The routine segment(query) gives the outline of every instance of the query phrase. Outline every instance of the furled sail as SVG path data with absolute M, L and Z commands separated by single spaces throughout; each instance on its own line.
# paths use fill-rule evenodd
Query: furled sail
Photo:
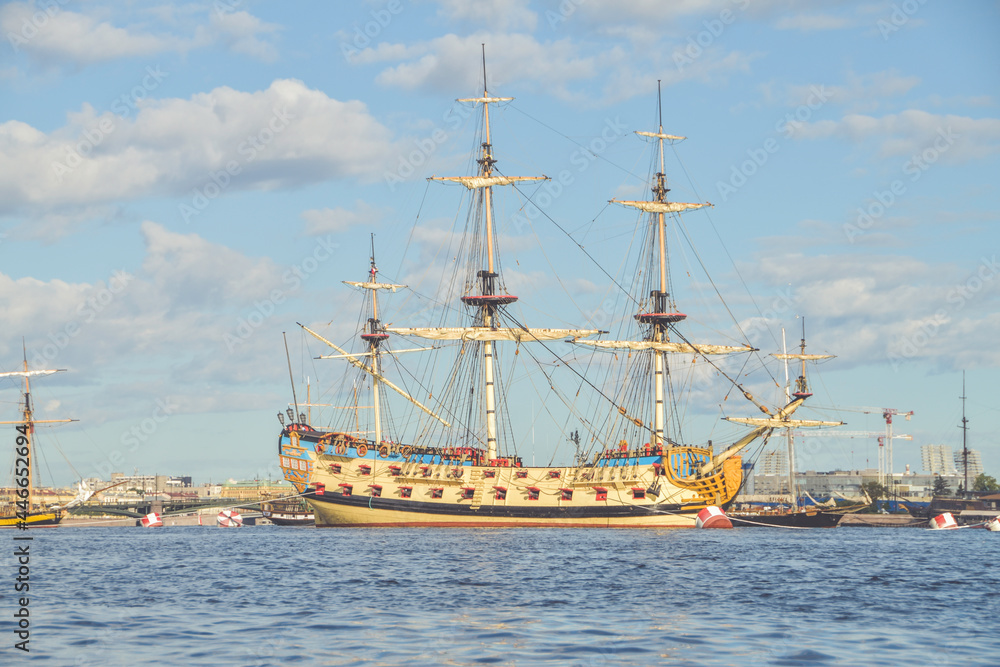
M 64 370 L 66 369 L 57 369 L 55 370 L 37 370 L 15 371 L 0 373 L 0 377 L 29 377 L 50 375 Z
M 362 353 L 341 354 L 333 355 L 322 355 L 316 358 L 321 359 L 339 359 L 351 357 L 357 357 L 357 358 L 374 356 L 374 353 L 370 352 L 364 352 Z M 377 354 L 384 355 L 397 355 L 412 352 L 433 350 L 436 347 L 426 347 L 422 348 L 415 348 L 399 350 L 380 350 Z
M 381 289 L 390 290 L 394 292 L 398 289 L 402 289 L 406 287 L 406 285 L 372 282 L 341 281 L 345 284 L 355 287 L 374 290 L 375 289 Z
M 514 341 L 518 342 L 547 341 L 606 333 L 600 330 L 525 328 L 453 327 L 406 328 L 387 327 L 386 331 L 402 335 L 410 335 L 433 340 L 494 341 Z
M 661 139 L 671 141 L 680 141 L 687 138 L 683 136 L 673 135 L 657 132 L 640 131 L 636 130 L 635 134 L 648 137 Z
M 708 206 L 714 206 L 710 203 L 693 203 L 671 202 L 643 201 L 638 201 L 620 200 L 612 199 L 610 202 L 632 207 L 648 212 L 655 213 L 671 213 L 680 212 L 686 210 L 696 209 Z
M 501 97 L 483 96 L 485 97 L 473 98 L 460 98 L 455 101 L 461 102 L 484 103 L 496 103 L 504 101 L 512 101 L 514 97 Z
M 763 418 L 725 417 L 727 421 L 751 426 L 781 428 L 808 427 L 835 426 L 843 425 L 843 422 L 835 421 L 809 420 L 790 420 L 777 417 L 771 418 Z
M 712 355 L 717 355 L 756 351 L 756 348 L 749 346 L 733 346 L 679 342 L 633 341 L 598 341 L 574 340 L 574 343 L 601 348 L 639 350 L 653 350 L 677 353 Z
M 505 185 L 510 185 L 516 182 L 525 181 L 532 181 L 549 180 L 547 176 L 530 177 L 510 176 L 458 176 L 456 177 L 431 177 L 427 180 L 449 181 L 461 183 L 470 190 L 478 188 L 482 188 Z
M 817 360 L 835 358 L 835 355 L 808 354 L 790 353 L 786 354 L 782 353 L 774 353 L 770 355 L 777 359 L 782 360 L 798 359 L 801 360 Z

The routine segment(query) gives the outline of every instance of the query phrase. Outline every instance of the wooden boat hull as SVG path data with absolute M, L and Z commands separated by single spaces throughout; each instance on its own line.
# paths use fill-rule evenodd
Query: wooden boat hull
M 297 514 L 262 511 L 262 517 L 279 526 L 311 526 L 315 525 L 315 517 L 313 512 L 305 512 Z
M 669 505 L 661 507 L 574 508 L 544 507 L 535 508 L 512 506 L 491 507 L 485 506 L 476 507 L 364 497 L 343 497 L 338 494 L 321 497 L 312 494 L 306 498 L 315 509 L 317 527 L 367 526 L 372 527 L 592 527 L 602 528 L 615 527 L 689 528 L 694 526 L 698 510 Z
M 53 527 L 58 525 L 62 518 L 61 512 L 35 512 L 29 514 L 23 524 L 30 528 L 43 527 Z M 0 528 L 18 528 L 22 523 L 22 519 L 16 516 L 8 516 L 0 517 Z
M 657 455 L 647 449 L 609 453 L 590 465 L 567 467 L 520 467 L 504 459 L 491 465 L 473 464 L 478 455 L 456 455 L 445 450 L 426 448 L 415 454 L 402 447 L 374 447 L 369 444 L 329 445 L 331 433 L 285 431 L 279 439 L 280 463 L 285 476 L 314 509 L 317 527 L 352 526 L 526 527 L 694 527 L 698 512 L 709 505 L 726 506 L 736 494 L 743 478 L 739 456 L 728 459 L 717 474 L 699 477 L 692 472 L 712 455 L 707 448 L 673 447 Z
M 807 528 L 835 528 L 843 517 L 843 513 L 817 511 L 815 512 L 797 512 L 762 514 L 755 514 L 749 513 L 745 514 L 733 513 L 728 514 L 733 523 L 734 527 L 784 527 Z

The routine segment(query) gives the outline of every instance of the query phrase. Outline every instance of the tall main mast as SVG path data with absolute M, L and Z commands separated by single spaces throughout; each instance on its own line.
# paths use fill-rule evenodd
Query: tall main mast
M 686 137 L 664 134 L 662 122 L 662 101 L 659 80 L 658 83 L 658 131 L 654 133 L 641 131 L 635 131 L 639 135 L 654 138 L 658 143 L 659 170 L 655 175 L 652 187 L 653 201 L 611 201 L 655 214 L 655 243 L 658 256 L 659 274 L 659 288 L 650 292 L 650 312 L 639 313 L 634 316 L 638 322 L 650 325 L 649 340 L 655 345 L 669 342 L 669 326 L 686 318 L 685 314 L 678 312 L 668 289 L 666 235 L 665 214 L 700 208 L 711 204 L 668 202 L 664 157 L 664 141 L 680 141 Z M 666 375 L 665 350 L 658 347 L 653 347 L 654 376 L 653 381 L 654 409 L 653 419 L 655 443 L 663 446 L 666 415 L 664 398 Z
M 483 60 L 484 83 L 482 96 L 475 98 L 459 98 L 459 102 L 481 104 L 483 108 L 483 127 L 476 176 L 441 177 L 433 176 L 427 180 L 456 182 L 475 192 L 473 210 L 478 202 L 482 215 L 482 228 L 486 252 L 479 255 L 480 259 L 485 256 L 486 266 L 477 271 L 471 293 L 461 297 L 462 302 L 473 312 L 472 325 L 463 327 L 423 327 L 419 328 L 389 327 L 386 331 L 436 340 L 478 341 L 482 343 L 482 395 L 485 409 L 486 445 L 488 459 L 497 458 L 499 448 L 497 409 L 499 393 L 495 371 L 495 341 L 538 342 L 593 335 L 602 332 L 594 329 L 550 329 L 502 326 L 499 318 L 505 306 L 517 301 L 517 297 L 501 290 L 501 285 L 498 262 L 494 250 L 493 187 L 514 184 L 518 182 L 548 180 L 547 176 L 512 176 L 496 175 L 490 124 L 489 108 L 491 104 L 510 101 L 515 98 L 491 96 L 486 83 L 485 50 Z

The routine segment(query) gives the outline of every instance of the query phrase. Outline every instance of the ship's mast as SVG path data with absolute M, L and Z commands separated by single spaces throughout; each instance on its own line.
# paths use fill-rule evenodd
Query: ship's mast
M 794 443 L 794 437 L 792 433 L 792 429 L 786 429 L 788 463 L 788 480 L 789 492 L 792 499 L 792 505 L 797 507 L 797 493 L 795 485 L 795 466 Z M 791 403 L 791 398 L 788 365 L 788 360 L 785 333 L 784 327 L 782 327 L 782 354 L 787 356 L 784 361 L 785 379 L 785 404 Z
M 377 288 L 371 287 L 372 316 L 367 323 L 365 332 L 361 334 L 362 340 L 368 343 L 370 356 L 370 367 L 373 378 L 372 385 L 374 420 L 374 438 L 375 446 L 378 447 L 382 441 L 381 409 L 380 400 L 380 384 L 378 379 L 381 375 L 380 344 L 390 336 L 382 328 L 378 312 Z M 374 233 L 371 237 L 371 258 L 368 284 L 377 285 L 377 269 L 374 253 Z
M 654 398 L 655 402 L 654 423 L 655 444 L 663 446 L 664 438 L 665 419 L 664 388 L 665 379 L 664 374 L 665 366 L 664 353 L 659 350 L 654 350 Z M 664 302 L 668 293 L 667 286 L 665 215 L 662 210 L 657 213 L 657 230 L 659 257 L 660 288 L 656 300 Z M 660 169 L 656 176 L 656 184 L 653 189 L 656 201 L 665 204 L 667 191 L 665 175 L 663 141 L 662 135 L 658 140 Z M 667 322 L 653 322 L 653 341 L 663 342 L 668 341 Z M 658 134 L 663 134 L 660 82 L 658 80 Z M 657 312 L 665 312 L 666 308 L 657 303 Z
M 655 247 L 658 255 L 659 281 L 658 289 L 652 290 L 650 294 L 649 312 L 636 314 L 635 319 L 641 323 L 651 325 L 649 340 L 653 343 L 654 376 L 653 381 L 654 412 L 653 417 L 653 436 L 656 445 L 663 445 L 666 416 L 664 395 L 666 375 L 669 371 L 665 359 L 665 350 L 657 345 L 669 342 L 669 326 L 686 318 L 685 314 L 677 312 L 668 290 L 666 235 L 665 213 L 704 207 L 709 204 L 695 204 L 668 202 L 664 157 L 664 140 L 677 141 L 685 137 L 664 134 L 662 122 L 662 97 L 658 80 L 658 131 L 654 133 L 637 131 L 639 135 L 655 138 L 658 143 L 659 171 L 655 174 L 652 188 L 653 200 L 649 202 L 613 201 L 655 214 Z
M 492 186 L 481 190 L 485 221 L 486 242 L 488 265 L 485 272 L 480 271 L 483 298 L 479 305 L 481 320 L 484 327 L 493 327 L 496 308 L 501 304 L 496 300 L 494 260 L 492 218 Z M 497 458 L 497 435 L 496 400 L 493 358 L 493 341 L 486 340 L 483 345 L 484 381 L 487 439 L 487 452 L 489 460 Z M 483 55 L 483 70 L 484 76 L 483 105 L 484 133 L 481 157 L 478 161 L 480 175 L 487 178 L 491 177 L 496 160 L 493 159 L 489 118 L 489 95 L 486 82 L 485 49 Z M 513 303 L 517 298 L 509 295 L 501 302 L 505 304 Z
M 964 493 L 967 498 L 969 495 L 968 464 L 967 431 L 968 431 L 968 421 L 966 417 L 965 406 L 966 399 L 965 382 L 965 373 L 963 370 L 963 392 L 961 397 L 963 410 L 962 415 L 962 424 L 960 428 L 963 430 L 963 451 L 962 455 L 964 475 Z
M 19 446 L 25 446 L 27 454 L 23 457 L 17 456 L 26 460 L 27 476 L 27 506 L 29 513 L 34 505 L 35 468 L 32 464 L 34 425 L 40 423 L 61 423 L 75 421 L 70 419 L 36 421 L 33 417 L 33 411 L 31 405 L 30 377 L 48 375 L 63 371 L 66 369 L 38 370 L 29 370 L 25 348 L 23 362 L 23 371 L 0 373 L 0 377 L 22 377 L 24 384 L 23 394 L 24 402 L 22 409 L 22 418 L 18 421 L 0 421 L 0 424 L 16 424 L 23 425 L 23 430 L 24 443 L 18 442 Z
M 804 317 L 802 317 L 802 337 L 799 344 L 800 349 L 798 353 L 787 353 L 785 331 L 782 327 L 782 353 L 771 355 L 784 361 L 785 377 L 785 392 L 786 404 L 793 399 L 804 400 L 812 396 L 806 378 L 806 361 L 815 361 L 833 358 L 833 355 L 811 354 L 806 354 L 805 326 Z M 796 461 L 792 428 L 786 429 L 788 460 L 788 483 L 793 505 L 798 506 L 798 496 L 796 486 Z M 796 380 L 794 394 L 791 390 L 788 360 L 797 360 L 801 361 L 800 374 Z M 842 422 L 827 422 L 815 421 L 810 425 L 825 426 L 839 426 Z M 799 420 L 800 425 L 807 423 Z
M 499 265 L 494 251 L 493 187 L 511 185 L 519 182 L 548 180 L 546 176 L 508 176 L 495 173 L 489 111 L 489 105 L 513 100 L 515 98 L 490 96 L 486 81 L 485 46 L 483 52 L 483 96 L 476 98 L 461 98 L 456 101 L 483 105 L 482 139 L 477 160 L 478 166 L 475 176 L 432 176 L 428 180 L 460 183 L 473 192 L 473 211 L 478 203 L 482 213 L 482 221 L 476 220 L 476 225 L 482 225 L 485 248 L 485 266 L 477 271 L 471 293 L 461 297 L 462 302 L 473 311 L 472 325 L 464 327 L 391 327 L 385 330 L 395 333 L 437 340 L 477 341 L 482 343 L 482 394 L 485 411 L 486 441 L 487 458 L 494 459 L 498 456 L 498 421 L 497 414 L 498 390 L 495 369 L 495 341 L 538 342 L 588 336 L 603 333 L 599 330 L 547 329 L 520 326 L 506 327 L 500 320 L 504 307 L 517 301 L 517 297 L 505 292 L 500 282 Z M 483 261 L 480 253 L 478 261 Z

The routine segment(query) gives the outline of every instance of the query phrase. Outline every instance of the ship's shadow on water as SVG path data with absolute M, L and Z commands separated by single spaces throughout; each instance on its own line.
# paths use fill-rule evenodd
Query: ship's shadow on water
M 846 528 L 806 531 L 762 530 L 384 529 L 309 529 L 250 526 L 235 530 L 195 526 L 159 528 L 62 528 L 32 533 L 31 652 L 22 657 L 60 665 L 268 665 L 291 664 L 343 665 L 536 664 L 569 665 L 896 665 L 901 664 L 992 665 L 999 654 L 996 536 L 984 530 L 942 531 Z M 0 606 L 13 612 L 13 593 L 3 590 Z M 6 612 L 3 629 L 12 637 L 13 626 Z

